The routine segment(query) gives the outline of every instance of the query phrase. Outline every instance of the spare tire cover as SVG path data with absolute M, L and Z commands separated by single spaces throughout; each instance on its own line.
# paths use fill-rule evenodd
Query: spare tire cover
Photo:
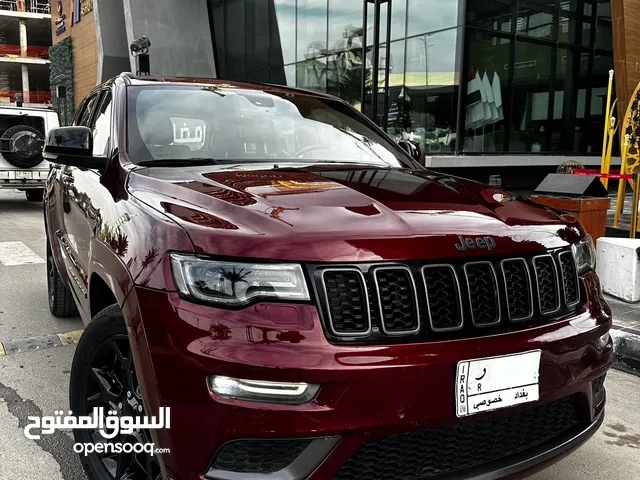
M 44 138 L 43 134 L 35 128 L 27 125 L 17 125 L 6 130 L 3 136 L 4 141 L 2 154 L 9 163 L 19 168 L 31 168 L 41 163 L 43 159 L 42 154 L 42 141 Z

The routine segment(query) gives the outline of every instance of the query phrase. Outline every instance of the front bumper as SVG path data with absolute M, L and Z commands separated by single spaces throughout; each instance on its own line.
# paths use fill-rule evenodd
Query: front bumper
M 612 344 L 600 345 L 599 338 L 611 328 L 611 312 L 601 296 L 595 275 L 588 275 L 582 280 L 587 301 L 572 317 L 527 330 L 479 338 L 430 343 L 375 346 L 338 346 L 327 343 L 315 306 L 260 304 L 238 311 L 221 310 L 184 301 L 175 294 L 136 287 L 128 297 L 124 309 L 133 342 L 136 363 L 148 410 L 155 412 L 160 406 L 171 407 L 171 429 L 154 431 L 156 446 L 172 450 L 162 458 L 167 478 L 180 479 L 210 478 L 251 479 L 248 473 L 215 472 L 212 461 L 217 451 L 228 442 L 241 439 L 322 439 L 304 464 L 311 467 L 310 480 L 333 478 L 363 445 L 376 439 L 403 433 L 438 429 L 498 418 L 569 397 L 575 398 L 580 425 L 546 443 L 467 472 L 467 476 L 486 479 L 515 474 L 553 460 L 583 442 L 600 426 L 604 409 L 604 399 L 595 402 L 591 382 L 604 374 L 612 363 Z M 540 400 L 536 403 L 461 419 L 454 412 L 455 367 L 460 360 L 508 354 L 541 348 Z M 219 398 L 210 392 L 206 380 L 212 374 L 263 380 L 318 383 L 323 386 L 313 403 L 296 406 L 271 405 Z M 285 479 L 306 478 L 307 472 L 302 468 Z
M 39 170 L 31 169 L 29 170 L 23 170 L 32 178 L 17 178 L 22 171 L 14 170 L 6 170 L 0 171 L 0 189 L 4 188 L 7 189 L 19 189 L 44 188 L 50 170 Z
M 603 422 L 605 413 L 603 408 L 593 422 L 581 428 L 571 430 L 549 442 L 497 461 L 487 463 L 477 468 L 464 471 L 457 470 L 454 478 L 464 478 L 468 480 L 496 480 L 506 478 L 522 478 L 542 469 L 571 453 L 589 439 L 599 428 Z M 339 437 L 329 437 L 314 440 L 296 459 L 285 468 L 271 474 L 238 472 L 225 471 L 211 468 L 207 471 L 205 478 L 213 480 L 259 480 L 304 479 L 312 472 L 319 462 L 325 459 L 340 441 Z M 448 478 L 445 476 L 431 476 L 427 478 Z

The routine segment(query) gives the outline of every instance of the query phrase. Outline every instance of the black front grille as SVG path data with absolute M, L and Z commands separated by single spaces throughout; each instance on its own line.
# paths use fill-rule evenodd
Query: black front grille
M 500 300 L 498 294 L 498 287 L 494 268 L 492 264 L 488 262 L 469 263 L 464 267 L 469 290 L 469 294 L 472 320 L 475 326 L 489 326 L 494 325 L 500 322 Z
M 577 271 L 572 253 L 570 252 L 563 252 L 558 256 L 560 264 L 560 270 L 562 278 L 562 285 L 565 301 L 567 306 L 575 305 L 579 301 L 580 295 Z
M 579 417 L 574 397 L 569 397 L 522 412 L 450 427 L 402 434 L 376 439 L 361 446 L 341 469 L 335 479 L 344 480 L 375 479 L 379 480 L 424 479 L 437 475 L 450 474 L 490 463 L 556 439 L 580 424 Z
M 374 274 L 379 302 L 380 315 L 383 331 L 390 334 L 415 332 L 419 327 L 419 314 L 416 291 L 410 269 L 405 268 L 389 267 L 382 267 L 375 270 Z
M 507 307 L 509 318 L 513 321 L 521 321 L 530 319 L 533 314 L 533 298 L 529 273 L 526 261 L 523 259 L 510 259 L 502 262 L 502 267 L 505 283 L 507 302 Z
M 488 335 L 544 323 L 574 312 L 580 301 L 580 287 L 573 255 L 570 250 L 563 249 L 536 256 L 441 264 L 410 262 L 379 265 L 375 263 L 339 266 L 309 265 L 310 274 L 314 279 L 327 332 L 331 340 L 342 341 L 369 340 L 412 335 L 423 341 Z
M 278 439 L 252 439 L 250 440 L 238 440 L 227 443 L 219 450 L 212 465 L 213 469 L 243 473 L 272 473 L 281 470 L 291 464 L 304 450 L 312 441 L 305 439 L 300 440 Z
M 366 333 L 370 328 L 368 300 L 363 275 L 357 270 L 327 270 L 322 273 L 325 287 L 329 314 L 332 327 L 335 332 L 342 335 Z
M 539 297 L 539 302 L 540 310 L 543 315 L 550 314 L 555 312 L 560 308 L 558 289 L 557 277 L 553 258 L 549 255 L 534 257 L 533 262 L 536 274 Z
M 459 286 L 455 270 L 452 266 L 446 265 L 436 265 L 434 266 L 426 266 L 423 270 L 423 278 L 426 290 L 426 295 L 429 317 L 430 315 L 431 326 L 434 331 L 448 331 L 458 329 L 462 327 L 462 313 L 460 297 Z

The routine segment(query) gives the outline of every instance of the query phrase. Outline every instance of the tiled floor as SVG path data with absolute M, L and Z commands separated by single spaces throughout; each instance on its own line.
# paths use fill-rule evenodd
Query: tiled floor
M 618 228 L 627 232 L 630 230 L 631 217 L 633 196 L 628 193 L 625 198 L 624 208 L 619 220 Z M 614 223 L 617 200 L 616 195 L 612 195 L 611 202 L 611 206 L 607 214 L 607 226 L 612 227 Z
M 636 334 L 640 334 L 640 303 L 632 304 L 627 303 L 610 296 L 607 296 L 607 300 L 613 312 L 614 324 L 614 328 Z

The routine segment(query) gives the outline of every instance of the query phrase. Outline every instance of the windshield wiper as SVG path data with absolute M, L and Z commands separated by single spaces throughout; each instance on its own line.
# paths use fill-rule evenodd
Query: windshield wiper
M 142 161 L 137 163 L 138 166 L 161 167 L 184 166 L 193 166 L 214 165 L 218 165 L 221 163 L 215 159 L 209 158 L 190 158 L 186 159 L 168 159 L 148 160 Z

